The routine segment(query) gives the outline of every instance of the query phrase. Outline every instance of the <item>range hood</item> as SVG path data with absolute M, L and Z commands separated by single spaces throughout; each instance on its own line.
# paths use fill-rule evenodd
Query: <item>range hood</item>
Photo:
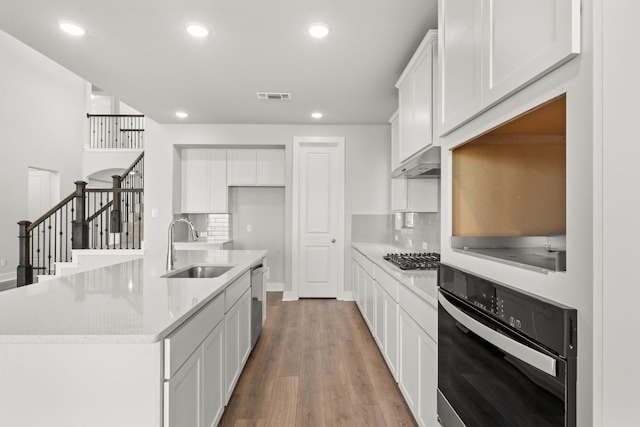
M 439 178 L 441 173 L 440 168 L 440 146 L 431 147 L 419 154 L 411 158 L 405 162 L 399 167 L 392 172 L 392 178 L 400 178 L 402 177 L 410 179 L 427 178 Z

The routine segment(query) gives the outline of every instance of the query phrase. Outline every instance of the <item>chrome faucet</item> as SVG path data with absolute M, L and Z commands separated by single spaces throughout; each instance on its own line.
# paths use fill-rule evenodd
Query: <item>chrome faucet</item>
M 173 270 L 173 265 L 175 257 L 175 251 L 173 247 L 173 229 L 175 224 L 179 222 L 185 222 L 189 227 L 191 232 L 192 238 L 194 241 L 198 240 L 198 234 L 194 226 L 191 221 L 184 217 L 180 217 L 171 222 L 168 229 L 168 238 L 167 259 L 166 270 Z

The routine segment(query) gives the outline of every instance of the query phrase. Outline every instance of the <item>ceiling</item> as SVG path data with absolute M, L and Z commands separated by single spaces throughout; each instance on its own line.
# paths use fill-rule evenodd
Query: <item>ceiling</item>
M 295 124 L 383 124 L 397 108 L 397 92 L 394 85 L 428 29 L 437 28 L 437 0 L 80 0 L 0 0 L 0 28 L 108 93 L 160 123 Z M 88 30 L 84 37 L 72 37 L 62 32 L 55 23 L 62 19 L 78 22 Z M 184 24 L 191 21 L 204 23 L 212 30 L 208 37 L 198 40 L 185 33 Z M 307 34 L 306 27 L 313 22 L 326 22 L 332 29 L 326 39 L 314 39 Z M 259 101 L 255 92 L 288 92 L 293 95 L 290 101 Z M 318 121 L 309 116 L 314 111 L 321 111 L 325 116 Z M 190 116 L 182 121 L 174 115 L 180 109 Z

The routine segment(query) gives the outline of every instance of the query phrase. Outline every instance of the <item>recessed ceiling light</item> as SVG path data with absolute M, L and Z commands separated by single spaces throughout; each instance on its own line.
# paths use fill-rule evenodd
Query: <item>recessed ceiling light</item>
M 86 29 L 82 26 L 76 23 L 70 21 L 64 20 L 57 21 L 59 27 L 65 32 L 71 35 L 76 36 L 81 36 L 86 34 Z
M 307 28 L 309 34 L 313 37 L 317 38 L 321 38 L 325 37 L 329 34 L 330 30 L 329 26 L 327 24 L 321 23 L 316 23 L 309 25 Z
M 195 37 L 201 38 L 205 37 L 209 34 L 210 30 L 206 25 L 198 23 L 193 22 L 185 23 L 185 28 L 187 32 L 191 35 Z
M 323 114 L 319 112 L 315 112 L 310 115 L 315 119 L 319 119 L 323 117 Z
M 180 112 L 176 112 L 176 116 L 179 118 L 183 119 L 188 117 L 188 114 L 186 112 L 178 111 Z

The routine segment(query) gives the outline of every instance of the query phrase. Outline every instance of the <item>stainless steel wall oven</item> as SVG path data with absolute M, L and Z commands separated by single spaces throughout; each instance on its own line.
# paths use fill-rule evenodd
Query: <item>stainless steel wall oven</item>
M 438 345 L 438 416 L 443 426 L 561 426 L 574 427 L 576 423 L 576 364 L 577 314 L 575 309 L 515 290 L 442 263 L 439 270 Z

